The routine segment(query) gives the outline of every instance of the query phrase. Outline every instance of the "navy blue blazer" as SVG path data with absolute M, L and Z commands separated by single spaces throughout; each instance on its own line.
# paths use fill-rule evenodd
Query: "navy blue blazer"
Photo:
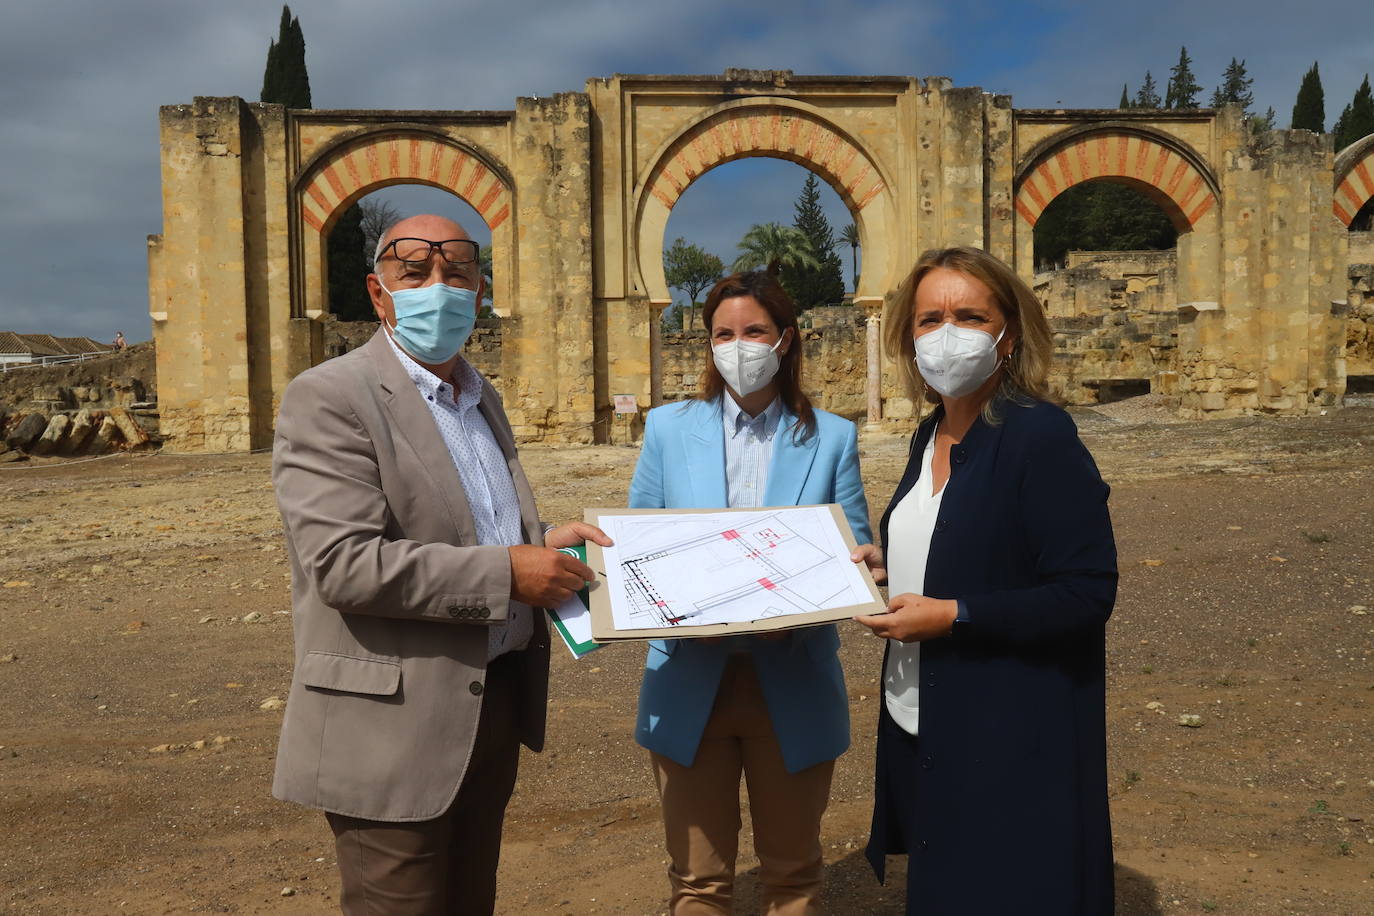
M 1107 503 L 1109 491 L 1065 410 L 1039 401 L 1027 407 L 999 399 L 1000 424 L 990 425 L 980 417 L 951 452 L 951 474 L 944 492 L 926 566 L 925 595 L 964 602 L 969 618 L 951 637 L 923 642 L 920 663 L 920 734 L 914 742 L 893 728 L 880 729 L 873 829 L 867 854 L 881 881 L 884 853 L 909 853 L 908 901 L 911 912 L 989 914 L 1033 911 L 1066 915 L 1111 913 L 1114 901 L 1105 753 L 1105 626 L 1116 600 L 1117 558 Z M 918 481 L 924 449 L 939 417 L 939 410 L 917 430 L 907 470 L 881 523 L 884 545 L 891 510 Z M 900 793 L 915 809 L 893 810 Z M 889 569 L 908 561 L 888 551 Z M 914 835 L 902 836 L 901 821 L 914 824 Z
M 692 638 L 650 641 L 634 733 L 638 743 L 687 767 L 693 763 L 729 653 L 744 641 L 752 656 L 787 770 L 792 773 L 841 755 L 850 744 L 848 697 L 838 656 L 839 639 L 834 624 L 794 630 L 779 640 L 739 637 L 708 643 Z M 657 407 L 647 415 L 644 441 L 630 489 L 630 508 L 723 508 L 728 505 L 723 418 L 719 402 L 689 401 Z M 817 431 L 802 443 L 793 438 L 794 415 L 784 409 L 773 443 L 773 453 L 764 495 L 764 506 L 840 503 L 859 545 L 873 540 L 859 468 L 856 427 L 849 420 L 816 409 Z

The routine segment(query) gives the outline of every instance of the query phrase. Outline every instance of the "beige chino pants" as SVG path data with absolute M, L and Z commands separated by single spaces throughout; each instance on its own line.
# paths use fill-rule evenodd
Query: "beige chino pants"
M 661 801 L 670 862 L 671 912 L 674 916 L 702 916 L 733 913 L 733 890 L 741 820 L 739 787 L 742 774 L 747 787 L 756 851 L 760 861 L 760 912 L 774 916 L 812 916 L 819 913 L 823 862 L 819 836 L 821 819 L 827 805 L 834 765 L 831 760 L 796 773 L 787 773 L 754 666 L 747 656 L 733 656 L 723 673 L 716 700 L 693 765 L 688 768 L 654 752 L 650 756 Z

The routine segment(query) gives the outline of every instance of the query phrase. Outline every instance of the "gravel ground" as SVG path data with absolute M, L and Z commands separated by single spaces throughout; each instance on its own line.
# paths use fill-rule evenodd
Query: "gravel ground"
M 222 457 L 128 456 L 81 464 L 37 463 L 0 476 L 0 876 L 0 912 L 19 914 L 190 913 L 320 913 L 336 906 L 336 873 L 329 833 L 318 814 L 271 800 L 268 790 L 280 712 L 267 700 L 286 697 L 292 663 L 287 572 L 265 455 Z M 1122 572 L 1120 599 L 1109 632 L 1109 759 L 1121 913 L 1364 914 L 1374 913 L 1374 567 L 1374 399 L 1324 417 L 1181 423 L 1144 398 L 1073 412 L 1109 483 Z M 562 651 L 554 656 L 548 750 L 526 757 L 508 821 L 500 910 L 512 913 L 660 913 L 666 891 L 660 830 L 648 764 L 630 736 L 642 648 L 616 645 L 576 663 Z M 900 913 L 901 868 L 887 888 L 876 886 L 860 855 L 867 835 L 880 642 L 846 625 L 842 650 L 852 699 L 853 749 L 840 760 L 825 828 L 829 913 Z M 525 448 L 522 456 L 548 520 L 571 519 L 585 506 L 622 504 L 637 451 L 612 447 Z M 864 476 L 876 517 L 900 474 L 908 441 L 901 435 L 866 434 L 861 441 Z M 745 913 L 756 898 L 756 867 L 746 829 L 740 868 Z

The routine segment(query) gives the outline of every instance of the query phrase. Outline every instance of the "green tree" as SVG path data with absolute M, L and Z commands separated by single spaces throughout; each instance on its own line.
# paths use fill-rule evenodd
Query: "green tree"
M 664 268 L 666 281 L 669 286 L 684 291 L 688 296 L 688 307 L 695 305 L 701 292 L 712 286 L 724 273 L 724 265 L 720 258 L 697 245 L 687 243 L 684 238 L 678 237 L 664 254 Z M 680 328 L 682 319 L 679 314 L 677 321 Z M 689 331 L 695 320 L 689 319 Z
M 737 246 L 741 252 L 732 265 L 733 271 L 744 271 L 764 268 L 769 275 L 776 277 L 783 265 L 794 265 L 819 266 L 811 254 L 809 241 L 805 235 L 794 228 L 771 222 L 752 226 Z
M 365 287 L 365 276 L 370 272 L 372 251 L 368 249 L 364 228 L 366 216 L 362 207 L 354 203 L 339 217 L 326 240 L 327 260 L 327 283 L 330 311 L 341 320 L 372 320 L 376 317 Z M 270 41 L 264 73 L 261 101 L 283 105 L 289 109 L 308 109 L 312 107 L 311 94 L 305 59 L 305 44 L 299 18 L 292 16 L 289 6 L 283 5 L 277 38 Z
M 1119 183 L 1099 180 L 1073 186 L 1051 201 L 1037 222 L 1034 231 L 1034 260 L 1037 265 L 1056 265 L 1063 262 L 1069 250 L 1164 250 L 1176 243 L 1176 230 L 1159 206 L 1134 189 Z
M 1144 80 L 1136 95 L 1134 104 L 1130 107 L 1145 109 L 1158 109 L 1162 106 L 1156 83 L 1150 71 L 1147 70 Z
M 308 109 L 312 107 L 310 87 L 305 61 L 305 45 L 299 18 L 292 16 L 289 6 L 284 4 L 277 39 L 270 41 L 264 74 L 261 101 L 285 105 L 287 108 Z
M 330 311 L 340 320 L 349 321 L 375 320 L 375 313 L 366 289 L 366 275 L 371 271 L 370 260 L 372 252 L 368 251 L 363 230 L 363 210 L 355 204 L 344 211 L 329 234 L 327 268 Z
M 1238 104 L 1247 116 L 1253 103 L 1253 93 L 1251 88 L 1254 80 L 1247 75 L 1245 60 L 1238 61 L 1233 57 L 1223 75 L 1222 82 L 1214 91 L 1209 106 L 1213 108 L 1219 108 L 1227 104 Z
M 854 223 L 849 223 L 841 233 L 841 242 L 850 247 L 851 251 L 852 285 L 852 289 L 857 292 L 859 276 L 858 267 L 858 251 L 860 247 L 859 231 Z
M 1374 133 L 1374 93 L 1372 93 L 1368 75 L 1366 74 L 1351 103 L 1345 107 L 1333 128 L 1335 150 L 1338 152 L 1364 137 Z
M 794 228 L 806 238 L 813 265 L 809 263 L 783 264 L 780 281 L 793 300 L 798 311 L 841 302 L 844 295 L 844 285 L 841 262 L 835 251 L 833 233 L 821 204 L 819 180 L 814 173 L 809 173 L 794 207 Z
M 1131 101 L 1128 92 L 1127 84 L 1123 83 L 1122 93 L 1117 108 L 1123 110 L 1131 108 Z
M 1324 132 L 1324 95 L 1319 74 L 1318 64 L 1314 62 L 1313 66 L 1303 77 L 1294 106 L 1290 125 L 1291 129 L 1303 129 L 1318 133 Z
M 483 295 L 483 303 L 494 303 L 492 278 L 493 274 L 493 250 L 491 245 L 480 246 L 479 253 L 479 269 L 481 274 L 485 279 Z M 484 305 L 480 317 L 489 317 L 494 313 L 490 305 Z
M 1276 113 L 1272 106 L 1269 106 L 1264 115 L 1257 115 L 1251 118 L 1251 123 L 1252 131 L 1257 134 L 1274 129 L 1276 122 Z
M 1202 86 L 1198 84 L 1191 69 L 1191 61 L 1185 47 L 1181 47 L 1179 62 L 1171 70 L 1171 74 L 1167 88 L 1164 107 L 1168 109 L 1196 109 L 1198 93 L 1202 92 Z

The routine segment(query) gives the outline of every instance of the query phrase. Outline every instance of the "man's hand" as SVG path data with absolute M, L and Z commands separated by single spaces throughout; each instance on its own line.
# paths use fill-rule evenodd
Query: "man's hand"
M 599 527 L 583 522 L 572 522 L 550 529 L 545 536 L 545 546 L 553 548 L 570 547 L 583 544 L 587 539 L 603 547 L 612 546 L 613 542 Z
M 511 565 L 511 598 L 534 607 L 555 608 L 596 578 L 591 568 L 574 557 L 551 548 L 528 545 L 516 545 L 508 548 Z
M 958 612 L 958 602 L 951 599 L 935 599 L 909 593 L 903 593 L 892 598 L 889 603 L 889 612 L 884 614 L 855 616 L 854 620 L 871 629 L 878 637 L 895 639 L 905 643 L 928 640 L 949 635 Z
M 887 571 L 882 551 L 873 544 L 865 544 L 857 547 L 851 555 L 850 560 L 856 563 L 865 563 L 869 570 L 876 584 L 881 585 L 887 583 Z

